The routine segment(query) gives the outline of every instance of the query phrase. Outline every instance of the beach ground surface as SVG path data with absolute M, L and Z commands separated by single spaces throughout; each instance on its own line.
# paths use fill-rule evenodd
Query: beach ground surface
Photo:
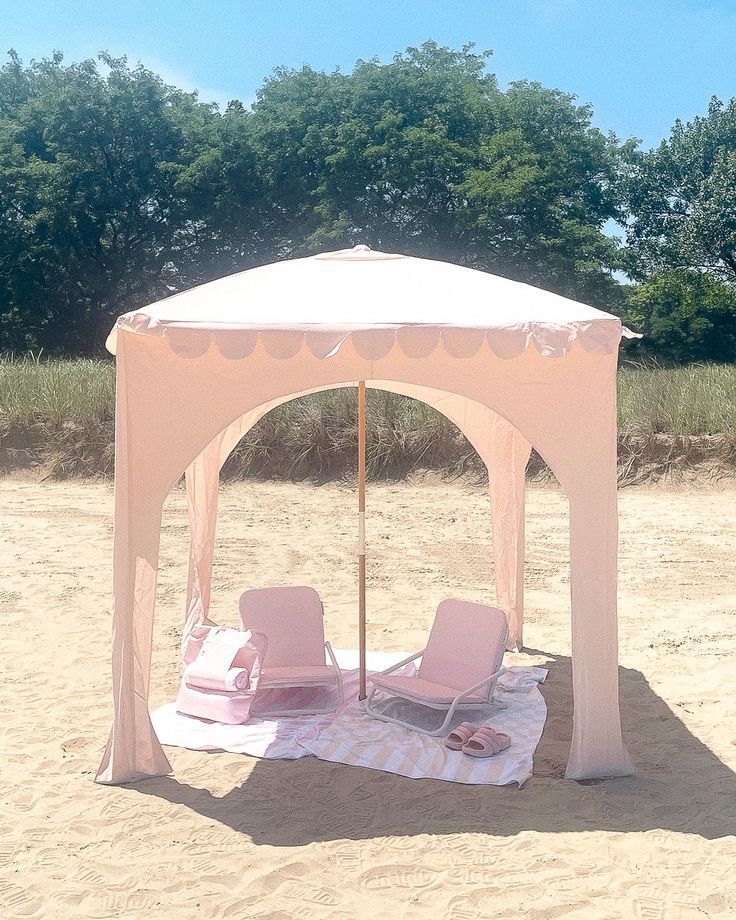
M 4 918 L 284 918 L 481 918 L 689 920 L 736 916 L 736 697 L 736 487 L 733 483 L 632 488 L 620 492 L 620 679 L 624 737 L 638 769 L 635 777 L 582 784 L 563 780 L 572 720 L 567 500 L 554 486 L 531 485 L 528 491 L 525 652 L 507 656 L 507 663 L 545 664 L 548 719 L 535 760 L 535 776 L 522 788 L 471 787 L 407 778 L 315 760 L 261 761 L 239 755 L 166 749 L 175 773 L 127 787 L 104 787 L 92 783 L 111 723 L 111 622 L 112 486 L 93 481 L 40 482 L 30 475 L 0 479 L 0 606 L 4 631 L 0 660 L 0 794 L 4 818 L 0 834 L 0 914 Z M 483 487 L 428 478 L 368 486 L 368 645 L 375 650 L 415 650 L 421 648 L 438 602 L 448 596 L 492 602 L 493 584 L 488 495 Z M 212 617 L 225 625 L 237 625 L 237 597 L 246 586 L 310 583 L 324 598 L 327 636 L 335 647 L 356 647 L 356 496 L 351 486 L 250 482 L 223 487 L 214 573 Z M 184 493 L 177 489 L 164 507 L 150 708 L 175 698 L 179 674 L 178 652 L 186 583 L 187 533 Z

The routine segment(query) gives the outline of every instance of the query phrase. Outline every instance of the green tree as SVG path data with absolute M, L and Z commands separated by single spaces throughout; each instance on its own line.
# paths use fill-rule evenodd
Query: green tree
M 706 116 L 699 116 L 688 123 L 676 122 L 668 140 L 662 142 L 657 149 L 642 155 L 630 183 L 628 196 L 632 219 L 628 233 L 629 244 L 636 257 L 631 270 L 641 278 L 666 269 L 688 269 L 703 270 L 736 284 L 736 98 L 726 104 L 713 97 Z
M 474 54 L 471 44 L 456 52 L 429 42 L 396 56 L 390 64 L 359 61 L 351 74 L 278 70 L 260 91 L 250 122 L 250 131 L 261 160 L 273 205 L 282 215 L 279 230 L 285 255 L 366 242 L 372 246 L 471 265 L 601 303 L 614 296 L 616 286 L 611 273 L 621 263 L 617 245 L 601 232 L 608 218 L 623 219 L 617 197 L 625 162 L 624 149 L 591 126 L 590 108 L 575 105 L 571 96 L 530 83 L 516 83 L 502 94 L 493 75 L 485 71 L 488 53 Z
M 476 54 L 470 45 L 456 52 L 430 42 L 396 56 L 389 64 L 359 61 L 350 74 L 278 70 L 262 87 L 252 111 L 233 101 L 223 114 L 144 69 L 107 56 L 65 67 L 60 54 L 25 68 L 14 54 L 0 71 L 0 348 L 90 352 L 99 347 L 115 315 L 211 278 L 273 259 L 366 242 L 372 246 L 461 263 L 540 285 L 610 308 L 621 294 L 611 272 L 621 264 L 621 251 L 601 230 L 608 219 L 622 220 L 619 191 L 632 148 L 592 128 L 590 108 L 576 105 L 573 97 L 532 83 L 516 83 L 503 93 L 487 67 L 488 53 Z
M 640 353 L 652 355 L 669 362 L 684 363 L 696 361 L 736 362 L 736 292 L 733 287 L 706 273 L 689 270 L 671 270 L 633 287 L 629 294 L 625 317 L 626 322 L 646 337 L 635 348 Z
M 245 120 L 235 106 L 222 117 L 212 106 L 200 104 L 194 95 L 174 89 L 144 67 L 129 68 L 124 60 L 100 54 L 104 77 L 93 60 L 65 67 L 60 54 L 25 68 L 14 53 L 0 73 L 0 347 L 89 352 L 99 347 L 115 315 L 218 274 L 257 256 L 262 197 L 254 156 L 248 145 Z

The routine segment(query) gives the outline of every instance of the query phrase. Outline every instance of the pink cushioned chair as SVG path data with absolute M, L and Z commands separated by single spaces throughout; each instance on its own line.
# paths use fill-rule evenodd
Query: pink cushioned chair
M 508 630 L 506 617 L 503 612 L 495 608 L 448 598 L 439 604 L 426 648 L 372 677 L 372 688 L 366 702 L 366 711 L 375 718 L 394 723 L 423 734 L 438 735 L 445 733 L 456 710 L 475 709 L 491 704 L 497 680 L 506 670 L 502 665 Z M 385 714 L 386 707 L 396 699 L 407 700 L 433 709 L 448 710 L 443 722 L 436 730 L 427 730 L 415 724 Z M 398 675 L 394 672 L 421 657 L 421 661 L 416 676 Z M 376 697 L 379 693 L 389 697 L 376 708 Z
M 291 716 L 332 712 L 344 702 L 342 675 L 330 645 L 324 638 L 323 605 L 316 591 L 309 586 L 253 589 L 245 591 L 241 596 L 239 604 L 242 630 L 255 630 L 268 636 L 268 645 L 260 675 L 259 690 L 279 690 L 287 688 L 333 688 L 337 694 L 337 702 L 327 708 L 258 710 L 258 717 Z M 326 664 L 326 651 L 332 664 Z

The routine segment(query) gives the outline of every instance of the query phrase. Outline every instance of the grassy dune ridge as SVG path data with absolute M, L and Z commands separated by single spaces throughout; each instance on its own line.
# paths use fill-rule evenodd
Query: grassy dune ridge
M 0 358 L 0 463 L 5 467 L 41 465 L 50 476 L 111 474 L 113 465 L 114 418 L 114 366 L 111 361 L 86 359 L 44 360 L 28 356 Z M 624 365 L 619 372 L 620 473 L 623 481 L 634 481 L 707 462 L 727 472 L 736 471 L 736 365 L 698 365 L 670 368 Z M 269 413 L 242 441 L 224 468 L 226 477 L 332 478 L 353 474 L 356 439 L 354 390 L 342 389 L 297 399 Z M 371 476 L 402 477 L 416 469 L 433 469 L 448 474 L 469 473 L 481 476 L 483 472 L 473 449 L 451 423 L 427 405 L 392 394 L 368 391 L 368 465 Z M 534 457 L 531 470 L 538 473 L 544 464 Z

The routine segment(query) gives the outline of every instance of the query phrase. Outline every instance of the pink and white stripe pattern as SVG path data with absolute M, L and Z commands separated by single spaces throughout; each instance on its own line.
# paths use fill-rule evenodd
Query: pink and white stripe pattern
M 533 755 L 542 733 L 546 716 L 546 705 L 538 687 L 548 674 L 544 667 L 511 667 L 499 682 L 496 695 L 504 707 L 459 713 L 456 720 L 488 725 L 511 736 L 511 745 L 508 749 L 490 758 L 476 758 L 445 748 L 442 737 L 436 738 L 409 731 L 402 727 L 370 718 L 357 700 L 358 679 L 354 652 L 337 650 L 336 655 L 344 676 L 346 702 L 337 712 L 326 715 L 259 720 L 255 705 L 250 722 L 242 725 L 228 725 L 200 720 L 177 714 L 172 703 L 152 712 L 153 725 L 161 743 L 198 750 L 222 750 L 270 759 L 295 759 L 312 754 L 324 760 L 362 766 L 414 778 L 432 778 L 461 783 L 504 785 L 515 782 L 520 786 L 532 775 Z M 291 690 L 271 691 L 257 702 L 264 708 L 285 704 L 297 709 L 314 704 L 323 690 Z M 426 727 L 439 724 L 443 716 L 442 712 L 423 709 L 405 700 L 391 705 L 411 709 L 411 718 L 426 720 Z M 379 670 L 406 656 L 404 652 L 393 654 L 372 653 L 367 661 L 371 670 Z

